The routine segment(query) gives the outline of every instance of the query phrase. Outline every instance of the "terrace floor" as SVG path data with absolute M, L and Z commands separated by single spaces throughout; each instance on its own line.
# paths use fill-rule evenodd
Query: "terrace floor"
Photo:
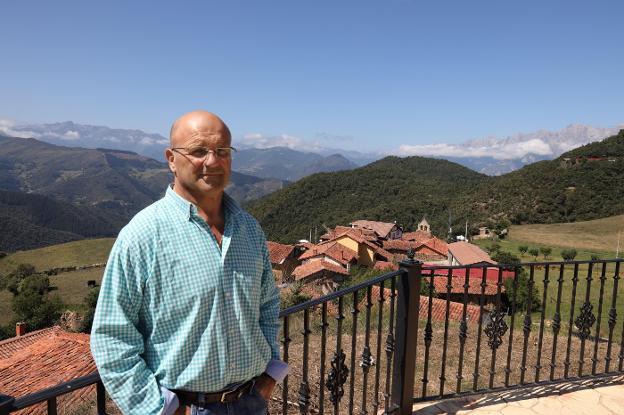
M 619 414 L 624 415 L 624 375 L 615 377 L 597 378 L 560 384 L 519 389 L 481 395 L 475 395 L 439 401 L 420 402 L 414 405 L 413 415 L 455 414 L 492 415 L 496 414 L 509 415 L 553 415 L 562 414 L 571 415 L 582 414 L 586 415 Z

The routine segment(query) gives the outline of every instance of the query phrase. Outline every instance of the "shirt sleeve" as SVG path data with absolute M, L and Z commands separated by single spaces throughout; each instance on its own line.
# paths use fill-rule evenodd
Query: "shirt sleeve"
M 278 334 L 280 325 L 279 316 L 280 299 L 278 290 L 276 286 L 269 257 L 269 254 L 264 235 L 262 236 L 263 270 L 261 290 L 260 315 L 260 327 L 271 348 L 271 361 L 268 365 L 272 365 L 274 361 L 280 361 L 280 348 L 278 340 Z
M 125 415 L 158 415 L 162 413 L 165 401 L 155 377 L 141 356 L 144 351 L 144 341 L 139 329 L 139 313 L 142 301 L 144 281 L 148 273 L 146 258 L 130 245 L 124 241 L 123 230 L 111 251 L 104 274 L 94 317 L 91 335 L 91 350 L 102 381 L 111 397 Z

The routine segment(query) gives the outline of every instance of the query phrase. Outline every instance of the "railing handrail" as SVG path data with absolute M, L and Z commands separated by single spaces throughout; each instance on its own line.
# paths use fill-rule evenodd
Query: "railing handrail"
M 321 304 L 338 298 L 370 286 L 375 285 L 387 280 L 401 275 L 406 272 L 403 270 L 397 270 L 379 276 L 359 284 L 336 291 L 327 295 L 298 304 L 282 310 L 279 314 L 280 318 Z
M 4 405 L 10 406 L 5 409 L 19 410 L 48 400 L 74 391 L 82 388 L 96 384 L 101 381 L 99 374 L 96 370 L 95 372 L 59 384 L 30 394 L 19 397 L 16 397 L 12 400 L 8 400 L 4 403 L 0 405 L 0 414 L 4 408 Z

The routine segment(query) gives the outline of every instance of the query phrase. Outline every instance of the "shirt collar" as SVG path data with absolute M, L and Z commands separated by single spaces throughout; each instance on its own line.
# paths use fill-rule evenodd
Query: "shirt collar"
M 190 220 L 193 215 L 197 215 L 197 208 L 195 205 L 178 194 L 173 189 L 173 185 L 169 185 L 166 190 L 165 199 L 175 207 L 177 211 L 184 215 L 186 220 Z M 242 210 L 236 201 L 225 192 L 223 194 L 222 203 L 224 210 L 225 217 L 233 217 L 242 212 Z

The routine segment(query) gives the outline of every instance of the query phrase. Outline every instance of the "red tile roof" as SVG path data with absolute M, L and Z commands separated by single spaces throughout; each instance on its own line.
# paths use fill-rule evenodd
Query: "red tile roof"
M 396 225 L 393 223 L 388 223 L 376 221 L 364 220 L 356 220 L 350 224 L 356 228 L 361 228 L 371 230 L 375 232 L 378 236 L 382 238 L 386 238 L 391 231 Z
M 327 249 L 333 245 L 331 244 L 320 244 L 318 245 L 314 245 L 312 246 L 305 252 L 300 256 L 299 255 L 299 260 L 303 261 L 304 260 L 324 254 Z
M 448 293 L 447 283 L 448 270 L 446 273 L 442 272 L 434 271 L 434 286 L 436 293 L 443 295 Z M 464 292 L 465 276 L 456 275 L 455 275 L 454 271 L 451 278 L 451 294 L 463 294 Z M 472 276 L 472 272 L 471 275 L 468 279 L 468 294 L 477 295 L 481 295 L 481 275 L 477 276 Z M 497 286 L 495 281 L 489 280 L 486 279 L 485 296 L 492 296 L 497 294 Z M 427 283 L 430 280 L 431 270 L 423 270 L 423 274 Z M 505 287 L 501 286 L 501 293 L 505 293 Z
M 23 336 L 11 338 L 0 342 L 0 390 L 3 394 L 12 396 L 17 398 L 96 371 L 95 365 L 91 356 L 89 345 L 89 335 L 64 332 L 59 326 L 30 333 Z M 94 392 L 94 387 L 89 387 L 58 397 L 59 408 L 66 407 L 73 407 L 88 399 Z M 47 414 L 44 403 L 14 413 L 39 415 Z
M 269 252 L 271 264 L 280 264 L 291 254 L 295 247 L 292 245 L 287 245 L 274 242 L 270 241 L 267 241 L 267 245 Z
M 445 322 L 447 300 L 433 297 L 432 300 L 431 321 Z M 461 321 L 463 313 L 463 303 L 449 301 L 449 321 Z M 468 322 L 479 322 L 480 307 L 469 304 L 466 307 L 466 318 Z M 429 296 L 420 295 L 419 315 L 421 319 L 428 319 Z M 376 285 L 371 288 L 371 299 L 374 305 L 380 297 L 380 287 Z M 384 288 L 384 298 L 387 305 L 391 292 L 391 288 Z M 360 310 L 365 307 L 367 301 L 366 296 L 360 303 Z
M 488 254 L 476 245 L 464 241 L 461 241 L 448 244 L 448 249 L 459 264 L 466 265 L 484 262 L 495 264 L 496 262 L 492 260 Z
M 489 267 L 485 268 L 469 268 L 469 275 L 470 279 L 478 279 L 479 283 L 480 283 L 483 273 L 483 269 L 487 270 L 486 271 L 486 281 L 496 283 L 498 280 L 499 268 L 495 267 Z M 456 269 L 452 269 L 452 276 L 464 278 L 466 274 L 466 268 L 458 268 Z M 509 278 L 514 278 L 514 271 L 504 270 L 502 272 L 502 280 L 504 281 Z M 441 269 L 435 269 L 434 272 L 435 275 L 446 276 L 448 275 L 448 269 L 443 268 Z M 430 271 L 424 270 L 423 272 L 430 274 Z
M 354 260 L 357 261 L 358 257 L 358 253 L 347 247 L 341 244 L 336 242 L 326 249 L 323 254 L 337 261 L 344 265 Z
M 403 240 L 420 242 L 425 241 L 431 238 L 432 236 L 430 232 L 426 232 L 421 230 L 416 230 L 418 231 L 410 232 L 404 232 L 401 239 Z
M 411 249 L 413 249 L 417 252 L 424 247 L 426 247 L 442 256 L 447 256 L 448 252 L 448 244 L 445 242 L 435 237 L 429 235 L 428 239 L 415 241 L 413 240 L 391 240 L 383 241 L 383 247 L 387 250 L 393 250 L 407 252 Z
M 334 273 L 348 276 L 349 272 L 344 268 L 340 266 L 330 263 L 324 260 L 314 260 L 307 263 L 301 265 L 294 269 L 292 273 L 296 280 L 302 279 L 319 272 L 324 271 L 329 271 Z
M 378 238 L 374 231 L 360 228 L 356 228 L 341 226 L 340 225 L 335 227 L 335 229 L 331 230 L 325 234 L 320 237 L 320 239 L 327 241 L 335 239 L 341 236 L 346 234 L 350 234 L 370 241 L 376 241 Z
M 444 256 L 447 256 L 448 252 L 448 244 L 444 241 L 436 237 L 431 237 L 431 238 L 423 242 L 416 247 L 417 252 L 420 247 L 425 246 L 439 253 Z
M 409 241 L 404 240 L 397 239 L 393 240 L 389 240 L 383 241 L 383 245 L 384 249 L 389 250 L 397 250 L 406 252 L 416 244 L 412 243 Z
M 391 262 L 383 261 L 376 261 L 373 268 L 379 270 L 398 270 L 398 264 L 395 264 Z
M 375 251 L 373 252 L 377 255 L 383 258 L 388 261 L 392 261 L 394 258 L 394 254 L 380 247 L 376 247 Z

